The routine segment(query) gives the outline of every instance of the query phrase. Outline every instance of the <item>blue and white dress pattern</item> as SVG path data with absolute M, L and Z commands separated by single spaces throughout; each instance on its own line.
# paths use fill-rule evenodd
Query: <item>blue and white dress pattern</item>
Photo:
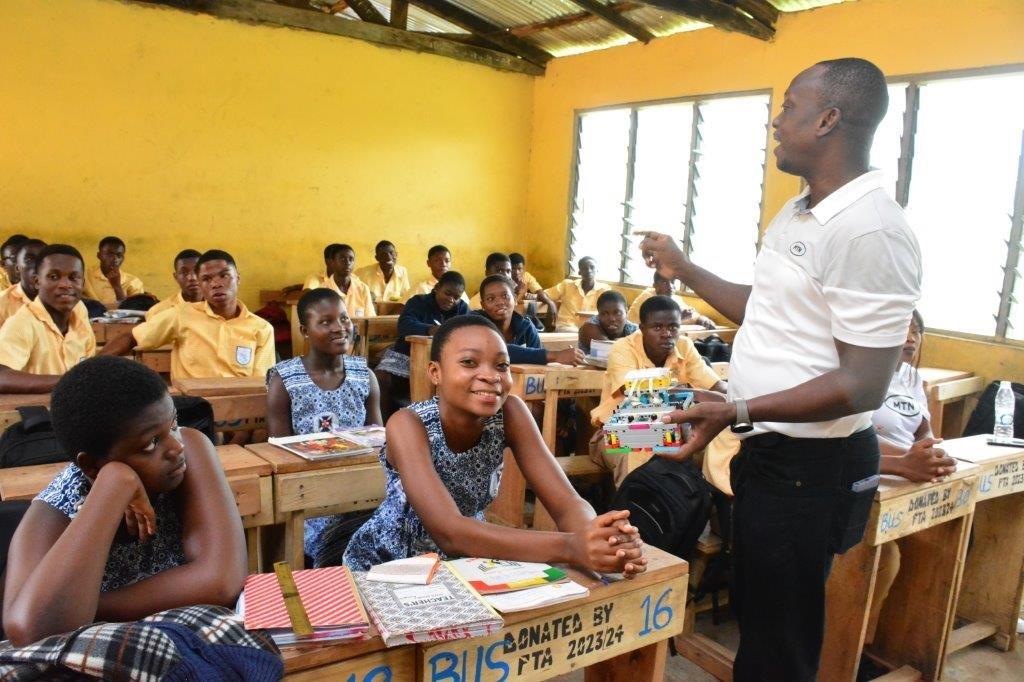
M 280 377 L 291 399 L 291 420 L 293 433 L 299 435 L 326 432 L 341 428 L 363 426 L 366 422 L 366 401 L 370 392 L 369 369 L 363 356 L 343 356 L 345 379 L 338 388 L 329 391 L 320 388 L 311 379 L 300 357 L 280 362 L 268 372 L 268 382 L 275 373 Z M 351 515 L 333 515 L 306 519 L 304 527 L 304 551 L 312 558 L 314 567 L 320 567 L 340 564 L 341 554 L 333 549 L 327 537 L 333 527 L 343 524 Z
M 503 467 L 503 455 L 507 444 L 504 431 L 503 410 L 485 421 L 483 432 L 477 444 L 465 452 L 454 453 L 447 444 L 440 421 L 439 404 L 436 398 L 412 404 L 410 408 L 424 424 L 435 470 L 463 515 L 483 520 L 483 512 L 497 494 Z M 367 570 L 374 564 L 434 551 L 447 558 L 424 527 L 419 517 L 408 501 L 397 470 L 387 462 L 385 445 L 380 454 L 380 461 L 386 473 L 386 491 L 382 504 L 352 538 L 344 557 L 344 564 L 354 570 Z
M 169 569 L 186 564 L 182 541 L 182 526 L 172 494 L 162 494 L 150 500 L 155 513 L 157 533 L 144 544 L 121 530 L 117 533 L 110 548 L 101 583 L 100 592 L 109 592 L 125 587 Z M 84 502 L 93 484 L 76 464 L 71 464 L 52 480 L 49 484 L 35 499 L 47 504 L 70 519 L 74 519 Z

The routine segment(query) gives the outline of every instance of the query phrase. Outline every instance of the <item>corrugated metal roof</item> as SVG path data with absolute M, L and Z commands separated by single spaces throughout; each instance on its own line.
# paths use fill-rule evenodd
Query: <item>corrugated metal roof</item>
M 770 3 L 783 12 L 792 12 L 812 9 L 833 4 L 837 4 L 851 0 L 769 0 Z

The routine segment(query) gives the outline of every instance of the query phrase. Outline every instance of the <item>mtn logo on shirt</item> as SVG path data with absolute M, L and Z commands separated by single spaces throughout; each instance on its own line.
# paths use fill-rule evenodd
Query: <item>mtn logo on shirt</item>
M 895 412 L 905 417 L 913 417 L 920 414 L 920 409 L 916 401 L 909 396 L 896 394 L 887 397 L 884 402 L 884 405 Z
M 791 244 L 789 249 L 790 253 L 795 256 L 802 256 L 807 252 L 807 248 L 803 242 L 798 241 Z

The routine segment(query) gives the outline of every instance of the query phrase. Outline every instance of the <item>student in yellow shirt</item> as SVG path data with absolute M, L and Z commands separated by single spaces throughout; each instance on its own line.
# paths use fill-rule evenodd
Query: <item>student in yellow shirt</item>
M 149 320 L 157 314 L 169 308 L 184 303 L 195 303 L 203 300 L 198 278 L 197 265 L 198 260 L 201 255 L 196 249 L 185 249 L 178 253 L 173 262 L 173 276 L 179 288 L 179 292 L 157 303 L 146 312 L 145 319 Z
M 515 252 L 509 254 L 512 267 L 512 273 L 511 277 L 516 287 L 516 302 L 521 304 L 530 301 L 536 301 L 547 304 L 553 313 L 557 312 L 557 306 L 545 293 L 544 288 L 532 274 L 525 270 L 526 265 L 525 258 L 521 253 Z
M 409 281 L 407 269 L 397 263 L 397 251 L 395 245 L 389 241 L 382 240 L 375 246 L 375 254 L 376 264 L 363 267 L 356 271 L 356 275 L 369 286 L 375 302 L 381 302 L 404 303 L 410 294 L 411 286 Z
M 326 275 L 310 275 L 303 286 L 304 291 L 319 288 L 329 288 L 340 294 L 346 309 L 350 315 L 357 317 L 372 317 L 376 315 L 372 293 L 369 286 L 353 273 L 356 257 L 354 249 L 350 245 L 333 243 L 327 246 L 324 251 Z
M 36 299 L 19 309 L 0 329 L 0 393 L 47 393 L 53 390 L 60 376 L 73 366 L 96 353 L 96 342 L 82 298 L 84 262 L 80 253 L 73 247 L 62 244 L 51 244 L 38 253 L 37 275 L 38 291 Z
M 485 278 L 494 275 L 500 275 L 510 279 L 512 270 L 511 261 L 507 254 L 499 252 L 493 252 L 487 256 L 485 263 Z M 481 298 L 479 290 L 469 301 L 469 307 L 470 311 L 482 309 Z
M 441 276 L 452 268 L 452 258 L 450 250 L 446 246 L 438 244 L 430 248 L 428 252 L 427 265 L 431 272 L 431 276 L 421 281 L 411 290 L 410 295 L 431 293 L 434 289 Z M 464 292 L 461 299 L 469 304 L 471 299 Z
M 252 313 L 236 298 L 240 278 L 233 257 L 223 250 L 208 250 L 198 259 L 197 264 L 204 301 L 199 303 L 187 303 L 167 309 L 133 329 L 131 335 L 125 335 L 108 342 L 103 348 L 102 355 L 124 355 L 135 346 L 146 351 L 171 343 L 171 378 L 264 377 L 275 362 L 274 334 L 272 326 L 266 321 Z
M 611 289 L 607 284 L 596 281 L 597 267 L 596 262 L 592 257 L 586 256 L 578 260 L 577 269 L 580 277 L 571 277 L 546 290 L 545 294 L 559 305 L 555 326 L 555 332 L 577 332 L 579 325 L 576 312 L 597 309 L 597 299 L 602 292 Z
M 628 311 L 627 317 L 630 322 L 639 323 L 639 314 L 640 308 L 645 301 L 655 295 L 669 296 L 681 307 L 683 324 L 697 324 L 712 330 L 717 326 L 715 322 L 709 318 L 700 314 L 697 310 L 688 305 L 682 297 L 675 293 L 673 281 L 663 277 L 655 270 L 653 281 L 653 286 L 645 289 L 634 300 Z
M 0 326 L 23 306 L 35 299 L 37 294 L 36 265 L 38 255 L 46 245 L 43 241 L 36 239 L 27 239 L 17 251 L 16 266 L 17 278 L 14 284 L 0 294 Z
M 97 256 L 99 264 L 86 272 L 84 293 L 86 297 L 99 301 L 109 308 L 115 307 L 127 297 L 144 293 L 143 283 L 138 277 L 121 270 L 125 257 L 126 247 L 124 241 L 115 236 L 107 236 L 100 241 Z
M 23 242 L 27 241 L 28 237 L 23 234 L 16 234 L 11 236 L 0 245 L 0 258 L 2 258 L 2 269 L 0 269 L 0 291 L 7 288 L 18 281 L 16 262 L 17 252 Z
M 628 336 L 615 341 L 609 354 L 600 403 L 590 414 L 593 425 L 602 426 L 623 400 L 624 394 L 622 390 L 628 371 L 662 367 L 671 369 L 678 383 L 725 394 L 727 386 L 704 361 L 689 338 L 678 333 L 683 320 L 679 305 L 668 297 L 659 295 L 649 299 L 641 306 L 639 330 Z M 591 459 L 611 470 L 617 488 L 630 469 L 650 458 L 639 452 L 626 455 L 605 453 L 600 430 L 591 441 Z

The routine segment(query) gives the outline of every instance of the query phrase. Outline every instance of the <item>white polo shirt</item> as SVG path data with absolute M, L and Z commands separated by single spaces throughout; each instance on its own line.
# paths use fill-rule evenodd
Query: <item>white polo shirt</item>
M 794 387 L 840 367 L 834 339 L 856 346 L 878 348 L 901 346 L 905 340 L 913 309 L 919 297 L 922 271 L 919 247 L 900 207 L 886 194 L 881 171 L 869 171 L 829 195 L 810 210 L 806 208 L 810 189 L 787 203 L 772 221 L 764 235 L 755 268 L 754 282 L 730 361 L 729 399 L 748 399 Z M 782 423 L 758 422 L 747 436 L 772 431 L 799 438 L 842 438 L 871 425 L 871 411 L 829 421 L 808 423 Z

